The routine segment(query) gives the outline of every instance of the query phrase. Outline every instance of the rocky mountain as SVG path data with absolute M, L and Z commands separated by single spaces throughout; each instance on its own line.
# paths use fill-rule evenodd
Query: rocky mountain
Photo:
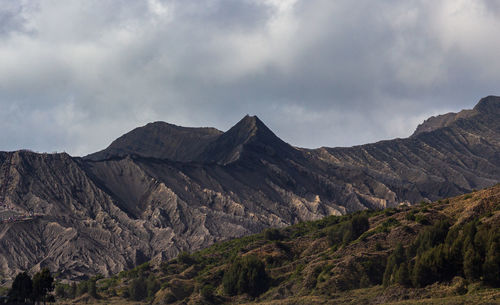
M 133 267 L 149 259 L 159 261 L 174 257 L 181 251 L 201 249 L 218 241 L 258 232 L 268 227 L 280 227 L 306 220 L 316 220 L 328 215 L 338 215 L 369 208 L 382 208 L 438 199 L 493 185 L 500 181 L 500 97 L 488 97 L 481 100 L 468 114 L 423 128 L 411 137 L 346 148 L 322 148 L 313 150 L 294 147 L 282 141 L 256 117 L 247 116 L 225 133 L 212 128 L 187 128 L 159 122 L 137 128 L 116 140 L 106 149 L 83 158 L 60 154 L 38 154 L 26 151 L 0 153 L 0 201 L 21 214 L 34 212 L 33 216 L 0 224 L 0 272 L 7 280 L 21 270 L 45 267 L 61 272 L 65 278 L 81 278 L 98 273 L 108 275 Z
M 112 277 L 98 280 L 96 284 L 99 289 L 99 302 L 118 303 L 123 304 L 140 301 L 153 304 L 402 304 L 479 304 L 496 304 L 500 295 L 500 233 L 497 229 L 500 224 L 500 183 L 492 187 L 456 197 L 433 202 L 387 209 L 383 211 L 365 211 L 344 216 L 329 216 L 317 221 L 305 222 L 279 229 L 268 229 L 261 233 L 217 244 L 189 255 L 184 254 L 159 266 L 146 264 Z M 97 303 L 96 298 L 83 293 L 72 294 L 69 286 L 65 286 L 67 298 L 80 303 Z M 79 285 L 89 285 L 90 280 Z M 240 270 L 253 270 L 246 273 Z M 472 261 L 470 253 L 475 255 Z
M 196 159 L 200 151 L 220 136 L 223 132 L 213 128 L 194 128 L 182 127 L 162 122 L 155 122 L 135 129 L 112 142 L 109 147 L 103 150 L 87 156 L 86 158 L 92 160 L 101 160 L 116 157 L 122 157 L 131 154 L 142 155 L 140 156 L 180 161 L 191 161 Z

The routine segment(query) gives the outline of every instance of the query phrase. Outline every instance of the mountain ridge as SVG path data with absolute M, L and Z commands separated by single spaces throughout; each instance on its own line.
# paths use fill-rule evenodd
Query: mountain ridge
M 366 209 L 379 209 L 455 196 L 500 182 L 500 123 L 495 112 L 499 101 L 498 97 L 488 97 L 479 103 L 477 114 L 410 138 L 390 140 L 347 148 L 329 148 L 311 149 L 295 148 L 281 140 L 256 117 L 247 116 L 225 133 L 211 128 L 187 128 L 159 122 L 137 128 L 133 134 L 125 134 L 110 150 L 82 158 L 61 154 L 38 154 L 24 151 L 0 153 L 0 199 L 20 214 L 34 211 L 43 216 L 16 222 L 0 223 L 0 272 L 7 280 L 19 271 L 47 266 L 52 270 L 62 270 L 68 280 L 98 274 L 109 275 L 134 266 L 150 259 L 169 259 L 181 252 L 200 249 L 219 241 L 259 232 L 267 227 L 280 227 L 332 215 L 340 215 Z M 154 141 L 159 134 L 161 141 Z M 20 244 L 18 236 L 24 236 Z

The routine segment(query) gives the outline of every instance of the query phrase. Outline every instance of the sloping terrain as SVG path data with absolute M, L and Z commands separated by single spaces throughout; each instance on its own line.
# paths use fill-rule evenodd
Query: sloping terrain
M 405 206 L 378 211 L 366 211 L 346 216 L 330 216 L 318 221 L 306 222 L 280 229 L 268 229 L 262 233 L 228 241 L 191 254 L 184 254 L 159 266 L 149 263 L 110 278 L 97 280 L 97 291 L 101 302 L 142 301 L 157 304 L 239 304 L 248 303 L 271 304 L 396 304 L 463 304 L 496 304 L 500 299 L 500 233 L 500 183 L 493 187 L 457 197 L 409 207 Z M 79 289 L 88 284 L 91 280 L 79 283 Z M 60 302 L 74 303 L 70 297 Z M 89 303 L 97 301 L 90 297 Z
M 0 200 L 24 213 L 32 211 L 43 216 L 28 221 L 0 223 L 0 272 L 7 280 L 21 270 L 44 266 L 60 271 L 69 279 L 90 276 L 98 273 L 108 275 L 133 267 L 149 259 L 162 260 L 175 257 L 180 252 L 201 249 L 219 241 L 259 232 L 268 227 L 280 227 L 300 222 L 367 209 L 378 209 L 439 199 L 492 185 L 500 181 L 500 97 L 488 97 L 481 100 L 468 116 L 455 119 L 443 125 L 435 124 L 428 132 L 422 132 L 407 139 L 398 139 L 348 148 L 325 148 L 311 150 L 294 147 L 282 141 L 257 118 L 247 116 L 225 133 L 209 128 L 186 128 L 158 122 L 138 128 L 116 140 L 105 150 L 83 158 L 71 157 L 66 154 L 37 154 L 25 151 L 0 153 Z

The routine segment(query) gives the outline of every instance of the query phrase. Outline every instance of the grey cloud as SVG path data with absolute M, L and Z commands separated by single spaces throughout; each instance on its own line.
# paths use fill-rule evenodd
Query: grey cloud
M 246 113 L 258 115 L 282 138 L 294 145 L 310 147 L 360 144 L 387 138 L 408 136 L 420 121 L 430 115 L 472 107 L 480 97 L 497 93 L 500 76 L 500 65 L 496 59 L 500 45 L 494 38 L 500 23 L 495 16 L 494 2 L 465 1 L 460 3 L 450 0 L 437 3 L 424 1 L 366 1 L 292 0 L 130 1 L 66 1 L 56 7 L 45 2 L 26 1 L 23 7 L 10 8 L 8 17 L 0 19 L 1 30 L 9 35 L 0 35 L 0 150 L 27 148 L 44 151 L 65 150 L 73 154 L 85 154 L 103 148 L 116 137 L 139 125 L 158 119 L 186 126 L 214 126 L 225 131 Z

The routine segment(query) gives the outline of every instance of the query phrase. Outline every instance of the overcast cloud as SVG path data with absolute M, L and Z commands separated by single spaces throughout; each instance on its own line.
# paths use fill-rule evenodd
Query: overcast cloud
M 273 0 L 212 0 L 132 1 L 128 0 L 32 1 L 0 0 L 0 150 L 32 149 L 38 151 L 66 151 L 73 155 L 84 155 L 104 148 L 114 139 L 135 127 L 159 120 L 185 126 L 212 126 L 226 131 L 247 113 L 257 115 L 281 138 L 293 145 L 312 148 L 322 146 L 348 146 L 410 135 L 418 124 L 430 115 L 470 108 L 483 96 L 500 93 L 500 5 L 494 0 L 391 1 Z

